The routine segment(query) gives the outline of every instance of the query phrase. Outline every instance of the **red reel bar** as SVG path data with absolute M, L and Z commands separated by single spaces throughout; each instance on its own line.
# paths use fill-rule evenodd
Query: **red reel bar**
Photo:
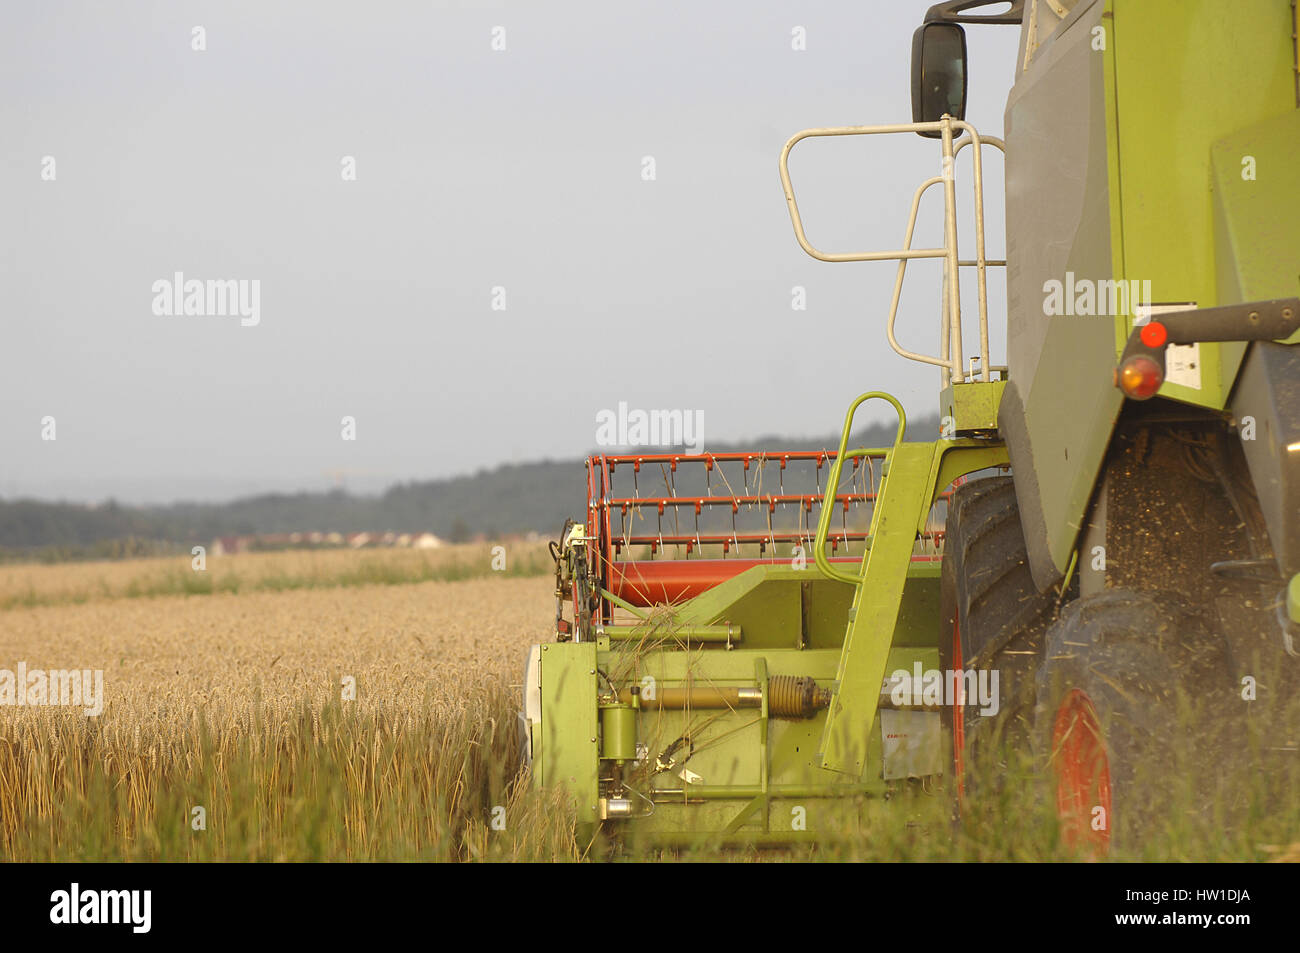
M 787 546 L 801 545 L 810 559 L 817 512 L 824 500 L 823 472 L 828 473 L 836 453 L 824 451 L 743 452 L 693 455 L 668 453 L 599 455 L 588 458 L 588 509 L 589 563 L 596 569 L 600 585 L 618 598 L 639 607 L 678 602 L 692 598 L 756 565 L 790 564 L 791 555 L 765 556 Z M 848 490 L 834 496 L 834 505 L 844 515 L 845 526 L 832 529 L 827 538 L 832 562 L 858 564 L 863 556 L 849 549 L 869 538 L 864 528 L 846 525 L 851 508 L 861 513 L 876 500 L 875 461 L 885 459 L 883 452 L 853 459 Z M 702 467 L 705 492 L 678 492 L 678 479 L 693 467 Z M 811 494 L 785 491 L 786 476 L 798 472 L 817 487 Z M 613 495 L 614 474 L 629 470 L 634 496 Z M 776 528 L 770 519 L 779 511 L 800 514 L 800 526 Z M 732 522 L 730 531 L 700 527 L 701 514 Z M 763 528 L 737 527 L 738 515 L 767 522 Z M 641 481 L 663 482 L 653 495 L 641 495 Z M 921 534 L 939 549 L 942 543 L 942 530 Z M 763 479 L 772 469 L 778 486 L 763 493 Z M 609 622 L 613 606 L 604 599 L 598 616 Z M 739 464 L 730 483 L 721 464 Z M 630 558 L 640 546 L 651 558 Z M 920 555 L 913 559 L 924 561 L 940 557 Z M 733 481 L 739 468 L 741 481 Z M 750 555 L 739 555 L 748 546 Z

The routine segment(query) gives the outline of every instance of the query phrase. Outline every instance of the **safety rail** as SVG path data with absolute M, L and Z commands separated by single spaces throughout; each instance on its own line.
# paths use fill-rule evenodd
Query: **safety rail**
M 855 415 L 859 406 L 868 400 L 877 399 L 885 400 L 892 405 L 898 416 L 899 422 L 894 445 L 895 448 L 902 443 L 906 434 L 906 415 L 901 403 L 893 396 L 884 392 L 869 392 L 858 397 L 851 405 L 846 415 L 839 446 L 828 482 L 829 487 L 837 487 L 844 459 L 853 459 L 855 467 L 857 459 L 866 455 L 878 453 L 883 457 L 888 456 L 885 451 L 860 450 L 848 451 L 847 447 Z M 829 511 L 823 506 L 818 525 L 814 548 L 814 558 L 819 569 L 826 577 L 857 585 L 859 576 L 844 573 L 834 568 L 825 557 L 824 548 L 829 528 Z
M 977 274 L 980 350 L 970 361 L 978 360 L 981 380 L 991 381 L 995 367 L 990 364 L 987 295 L 987 267 L 1005 266 L 1005 259 L 988 260 L 985 249 L 982 148 L 987 143 L 1005 152 L 1005 142 L 993 136 L 981 136 L 972 124 L 945 115 L 940 121 L 870 126 L 822 127 L 805 130 L 788 139 L 780 156 L 780 175 L 796 237 L 803 250 L 813 258 L 828 262 L 873 261 L 898 261 L 898 267 L 887 325 L 887 338 L 892 349 L 904 358 L 941 367 L 942 386 L 965 381 L 960 294 L 960 267 L 975 267 Z M 942 174 L 923 181 L 914 194 L 902 249 L 873 252 L 828 253 L 820 251 L 808 241 L 797 204 L 788 165 L 789 153 L 798 142 L 810 138 L 911 133 L 939 131 L 943 158 Z M 896 338 L 895 323 L 908 260 L 934 258 L 944 260 L 940 333 L 941 357 L 905 350 Z M 975 212 L 976 258 L 959 258 L 956 213 L 955 158 L 966 145 L 972 145 Z M 912 248 L 912 240 L 921 199 L 931 186 L 944 185 L 945 242 L 942 248 Z M 954 142 L 953 130 L 961 130 L 967 134 Z

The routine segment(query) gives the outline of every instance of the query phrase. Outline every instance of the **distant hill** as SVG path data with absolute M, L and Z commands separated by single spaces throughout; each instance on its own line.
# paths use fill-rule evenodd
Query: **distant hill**
M 162 506 L 89 505 L 28 500 L 0 501 L 0 551 L 8 560 L 38 555 L 44 558 L 110 557 L 134 555 L 208 542 L 219 536 L 302 532 L 429 531 L 452 542 L 480 534 L 492 536 L 533 531 L 554 536 L 567 517 L 581 517 L 586 503 L 584 459 L 503 465 L 464 476 L 394 485 L 378 496 L 353 495 L 343 492 L 260 495 L 222 503 L 178 503 Z M 835 449 L 837 434 L 812 439 L 764 438 L 740 444 L 709 445 L 708 452 Z M 894 425 L 877 425 L 855 434 L 854 446 L 886 446 L 893 441 Z M 909 427 L 912 439 L 932 439 L 938 434 L 938 418 L 919 419 Z M 787 486 L 804 493 L 811 488 Z

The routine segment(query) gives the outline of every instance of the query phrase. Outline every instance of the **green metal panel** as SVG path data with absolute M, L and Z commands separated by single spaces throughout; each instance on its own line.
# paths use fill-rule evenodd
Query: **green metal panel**
M 1115 0 L 1113 34 L 1118 125 L 1112 149 L 1119 155 L 1119 202 L 1124 240 L 1116 274 L 1132 279 L 1151 281 L 1154 302 L 1195 302 L 1201 307 L 1232 303 L 1239 292 L 1229 288 L 1226 299 L 1218 291 L 1212 180 L 1212 145 L 1237 131 L 1296 110 L 1291 0 L 1148 0 Z M 1223 408 L 1244 349 L 1243 345 L 1201 345 L 1201 389 L 1166 382 L 1160 394 L 1211 408 Z M 1269 262 L 1284 253 L 1293 273 L 1283 289 L 1248 300 L 1295 293 L 1295 218 L 1244 240 L 1247 275 L 1269 270 Z M 1273 179 L 1273 188 L 1259 188 L 1294 206 L 1297 193 L 1278 181 L 1295 183 L 1295 139 L 1277 155 L 1285 165 L 1264 166 Z M 1217 184 L 1223 185 L 1223 165 L 1235 165 L 1239 180 L 1245 151 L 1221 160 Z M 1132 323 L 1122 315 L 1116 319 L 1117 342 L 1127 338 Z M 1255 148 L 1256 140 L 1251 133 L 1230 139 L 1239 148 Z M 1273 230 L 1284 243 L 1271 252 L 1264 250 Z
M 1005 386 L 1005 381 L 953 383 L 940 392 L 940 409 L 942 424 L 949 429 L 949 433 L 982 430 L 995 430 L 997 425 L 997 412 Z
M 909 567 L 892 643 L 894 647 L 933 647 L 937 642 L 936 623 L 940 609 L 940 586 L 941 562 L 937 559 L 929 562 L 913 562 Z M 843 631 L 845 614 L 839 617 L 839 628 Z
M 550 643 L 541 646 L 540 676 L 542 707 L 540 749 L 534 751 L 534 768 L 539 784 L 549 787 L 564 787 L 576 800 L 579 824 L 592 824 L 596 821 L 599 748 L 595 643 Z
M 812 567 L 800 574 L 805 632 L 805 647 L 810 648 L 834 648 L 837 652 L 842 642 L 844 631 L 844 623 L 853 600 L 854 588 L 838 581 L 825 579 Z M 923 577 L 909 576 L 909 591 L 913 582 L 920 588 L 924 588 L 928 583 Z
M 826 580 L 811 564 L 804 570 L 781 564 L 755 566 L 680 606 L 676 615 L 677 622 L 685 627 L 704 624 L 732 623 L 744 636 L 738 644 L 745 648 L 841 648 L 846 622 L 856 587 L 834 580 Z M 937 606 L 939 565 L 938 561 L 909 563 L 894 644 L 933 645 L 932 616 Z
M 741 627 L 747 647 L 773 645 L 798 646 L 801 623 L 799 587 L 764 585 L 767 580 L 777 578 L 772 573 L 787 568 L 774 565 L 755 567 L 716 586 L 683 605 L 677 614 L 677 621 L 684 625 L 707 625 L 728 624 Z
M 1044 282 L 1073 275 L 1093 281 L 1150 281 L 1153 302 L 1223 303 L 1216 252 L 1213 176 L 1228 174 L 1226 154 L 1219 173 L 1212 171 L 1212 146 L 1237 132 L 1295 111 L 1290 0 L 1247 0 L 1226 4 L 1211 0 L 1082 0 L 1018 78 L 1007 103 L 1008 343 L 1010 379 L 998 426 L 1009 447 L 1035 582 L 1042 588 L 1057 582 L 1066 568 L 1123 400 L 1110 376 L 1132 326 L 1131 306 L 1111 316 L 1044 315 Z M 1232 344 L 1200 346 L 1201 389 L 1166 382 L 1161 395 L 1216 408 L 1224 407 L 1244 348 Z M 1294 156 L 1294 146 L 1258 141 L 1271 155 Z
M 1212 146 L 1217 303 L 1221 305 L 1291 296 L 1300 288 L 1300 268 L 1297 264 L 1297 251 L 1300 247 L 1300 120 L 1300 110 L 1295 110 L 1247 127 L 1222 138 Z M 1300 331 L 1289 340 L 1300 340 Z
M 1116 45 L 1108 3 L 1079 0 L 1073 20 L 1056 30 L 1025 71 L 1019 71 L 1006 108 L 1007 165 L 1006 178 L 1008 268 L 1008 360 L 1011 376 L 999 410 L 999 433 L 1008 445 L 1035 583 L 1045 589 L 1064 573 L 1082 513 L 1090 497 L 1122 400 L 1111 376 L 1116 356 L 1115 322 L 1106 317 L 1045 313 L 1045 282 L 1066 280 L 1069 275 L 1100 281 L 1121 278 L 1123 237 L 1118 202 L 1119 162 L 1116 150 L 1113 58 Z

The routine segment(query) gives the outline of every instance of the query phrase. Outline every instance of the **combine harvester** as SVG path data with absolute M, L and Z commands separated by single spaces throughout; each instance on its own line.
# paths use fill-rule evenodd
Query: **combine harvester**
M 897 261 L 897 278 L 884 329 L 896 353 L 940 370 L 941 439 L 909 443 L 902 406 L 887 393 L 864 393 L 848 408 L 838 452 L 602 455 L 588 460 L 588 513 L 555 544 L 559 606 L 555 640 L 531 650 L 523 713 L 534 783 L 565 787 L 576 800 L 580 832 L 661 843 L 814 841 L 861 828 L 865 801 L 910 788 L 961 794 L 964 763 L 983 741 L 1033 750 L 1068 843 L 1103 852 L 1157 797 L 1178 731 L 1177 699 L 1194 698 L 1209 733 L 1242 720 L 1241 679 L 1272 657 L 1282 674 L 1259 683 L 1295 685 L 1300 611 L 1300 96 L 1294 0 L 1019 0 L 983 16 L 979 0 L 934 5 L 912 39 L 912 123 L 804 130 L 786 143 L 779 166 L 798 245 L 821 262 Z M 900 249 L 832 255 L 807 239 L 787 164 L 792 148 L 807 138 L 917 134 L 935 140 L 942 162 L 916 190 Z M 967 124 L 965 23 L 1019 25 L 1021 38 L 1001 142 Z M 938 354 L 917 354 L 898 342 L 894 324 L 908 261 L 931 258 L 944 263 Z M 986 257 L 982 171 L 991 147 L 1006 156 L 1007 260 Z M 898 412 L 897 440 L 884 449 L 849 449 L 856 411 L 876 399 Z M 1007 365 L 990 360 L 986 274 L 1007 268 Z M 912 247 L 922 197 L 932 190 L 943 202 L 943 247 Z M 959 159 L 973 191 L 973 249 L 958 253 Z M 961 275 L 973 278 L 975 307 L 963 309 Z

